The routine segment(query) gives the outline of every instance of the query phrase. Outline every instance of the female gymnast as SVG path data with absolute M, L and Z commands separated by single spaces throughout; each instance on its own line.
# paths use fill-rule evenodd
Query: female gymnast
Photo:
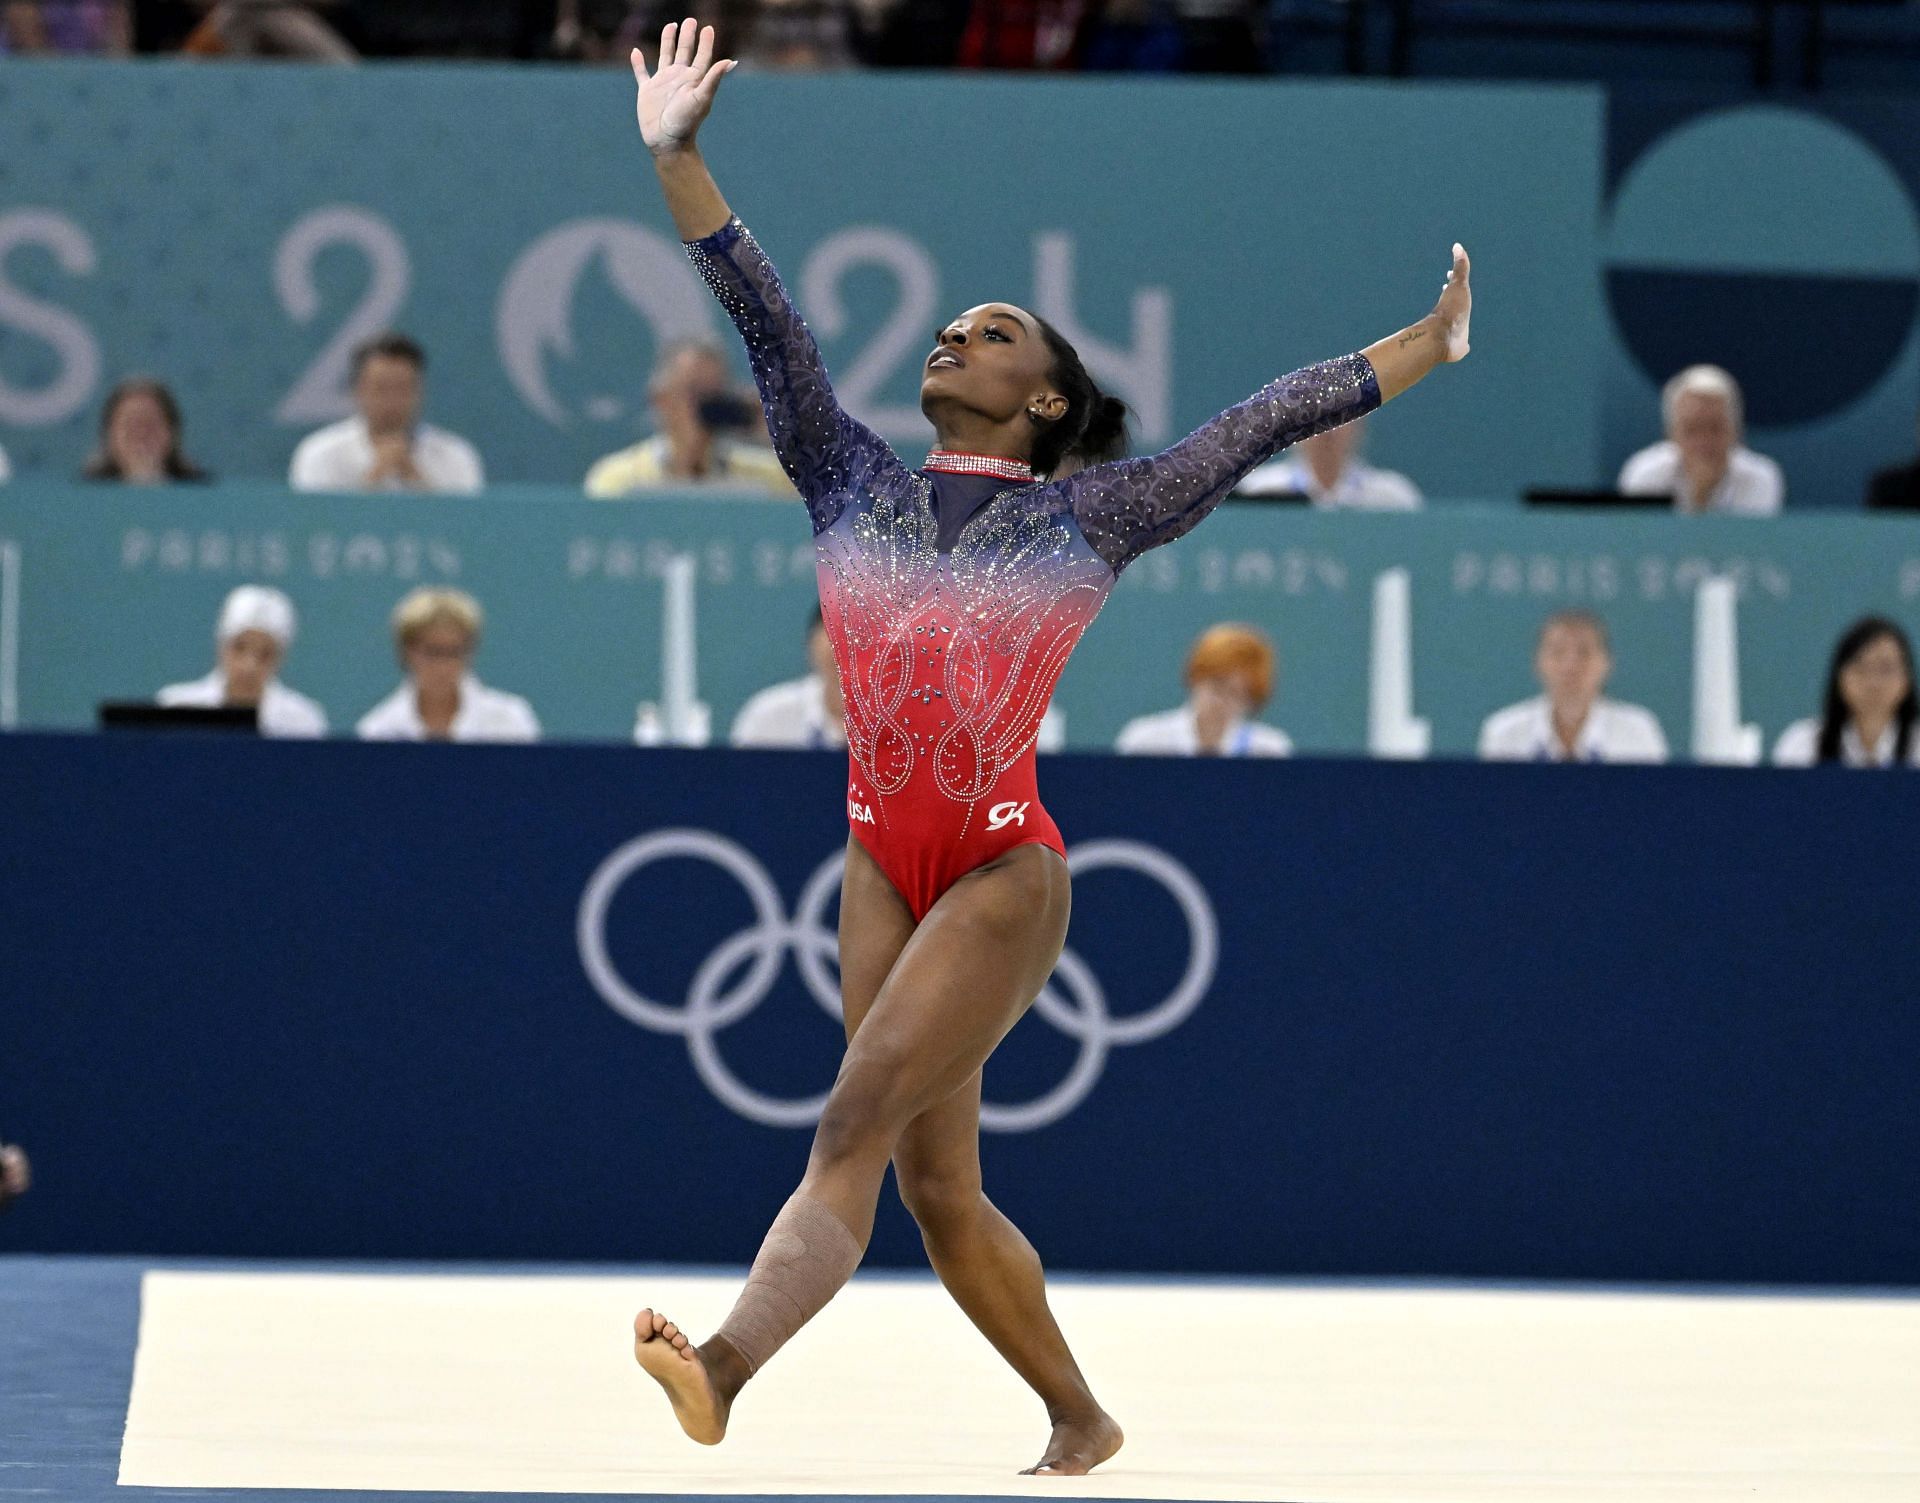
M 942 1285 L 1045 1405 L 1052 1432 L 1034 1474 L 1083 1475 L 1119 1450 L 1123 1431 L 1095 1399 L 1048 1308 L 1037 1253 L 982 1192 L 978 1147 L 982 1064 L 1035 998 L 1061 953 L 1069 918 L 1069 877 L 1061 836 L 1036 797 L 1034 734 L 1069 653 L 1130 561 L 1192 529 L 1246 472 L 1292 442 L 1363 415 L 1468 350 L 1469 261 L 1458 244 L 1440 302 L 1428 317 L 1363 351 L 1287 374 L 1159 455 L 1123 460 L 1125 406 L 1098 390 L 1070 345 L 1046 322 L 1007 302 L 972 307 L 941 329 L 923 372 L 922 407 L 938 435 L 935 450 L 916 469 L 837 404 L 814 342 L 761 249 L 724 202 L 694 143 L 732 60 L 714 60 L 714 33 L 691 20 L 664 28 L 655 71 L 634 51 L 639 126 L 682 241 L 743 337 L 777 452 L 812 515 L 822 608 L 842 678 L 849 754 L 849 839 L 839 921 L 839 960 L 848 1048 L 819 1122 L 802 1182 L 774 1220 L 733 1310 L 709 1341 L 697 1345 L 657 1310 L 636 1317 L 636 1360 L 665 1390 L 683 1430 L 700 1443 L 719 1443 L 740 1389 L 847 1281 L 864 1255 L 889 1159 Z

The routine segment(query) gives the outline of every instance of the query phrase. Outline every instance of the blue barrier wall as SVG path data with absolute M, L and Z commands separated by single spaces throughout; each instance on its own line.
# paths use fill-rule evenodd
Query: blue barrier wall
M 1042 788 L 1082 867 L 1060 996 L 1019 1026 L 989 1072 L 988 1098 L 1045 1124 L 988 1138 L 991 1190 L 1061 1268 L 1920 1283 L 1912 1072 L 1920 1048 L 1913 848 L 1920 780 L 1839 773 L 1145 762 L 1066 757 L 1048 764 Z M 1 736 L 0 1129 L 32 1146 L 39 1186 L 0 1226 L 13 1248 L 250 1255 L 743 1260 L 802 1167 L 807 1136 L 782 1121 L 832 1077 L 838 1040 L 784 941 L 819 959 L 806 885 L 841 845 L 840 760 L 825 755 L 358 746 Z M 636 837 L 674 828 L 738 842 L 750 888 L 701 859 L 607 866 Z M 873 1244 L 883 1264 L 917 1259 L 910 1223 L 890 1205 Z M 618 982 L 593 981 L 581 958 L 601 947 Z

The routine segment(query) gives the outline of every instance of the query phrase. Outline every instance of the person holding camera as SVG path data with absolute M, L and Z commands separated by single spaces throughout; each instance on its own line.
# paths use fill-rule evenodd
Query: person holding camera
M 658 417 L 658 432 L 647 440 L 597 461 L 586 476 L 585 489 L 590 498 L 620 498 L 651 490 L 709 486 L 790 498 L 796 493 L 779 460 L 764 443 L 764 423 L 758 402 L 731 389 L 726 358 L 717 346 L 701 341 L 681 341 L 668 346 L 658 361 L 649 388 L 649 400 Z

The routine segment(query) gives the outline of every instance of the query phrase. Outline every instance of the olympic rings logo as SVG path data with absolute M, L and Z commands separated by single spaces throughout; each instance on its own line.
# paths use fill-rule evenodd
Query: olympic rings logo
M 789 951 L 811 998 L 838 1024 L 842 1019 L 837 968 L 837 936 L 824 922 L 844 870 L 844 851 L 829 857 L 806 881 L 790 920 L 771 875 L 754 855 L 735 841 L 709 831 L 683 828 L 654 831 L 622 845 L 604 860 L 587 882 L 577 913 L 576 936 L 581 962 L 595 990 L 614 1011 L 651 1032 L 684 1037 L 695 1071 L 715 1097 L 743 1118 L 774 1127 L 802 1127 L 817 1121 L 827 1096 L 787 1099 L 768 1095 L 739 1078 L 720 1053 L 718 1035 L 753 1011 L 769 994 Z M 1062 1080 L 1038 1098 L 1021 1104 L 983 1103 L 982 1127 L 999 1132 L 1028 1132 L 1058 1121 L 1084 1102 L 1097 1084 L 1112 1048 L 1143 1043 L 1170 1032 L 1198 1008 L 1218 971 L 1218 922 L 1207 892 L 1183 865 L 1156 847 L 1124 839 L 1082 842 L 1067 853 L 1070 872 L 1076 877 L 1100 870 L 1129 870 L 1156 881 L 1172 896 L 1187 925 L 1189 961 L 1167 997 L 1143 1013 L 1116 1018 L 1095 972 L 1069 947 L 1034 1004 L 1044 1020 L 1078 1043 L 1078 1056 Z M 746 893 L 755 922 L 719 943 L 696 970 L 680 1006 L 656 1000 L 632 986 L 613 964 L 607 945 L 608 911 L 617 892 L 633 873 L 667 858 L 705 860 L 732 876 Z

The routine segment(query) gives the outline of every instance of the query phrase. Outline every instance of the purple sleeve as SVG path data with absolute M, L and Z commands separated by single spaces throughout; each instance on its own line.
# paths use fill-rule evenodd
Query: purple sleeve
M 897 462 L 883 439 L 839 407 L 813 337 L 789 299 L 775 268 L 737 216 L 712 235 L 686 244 L 688 255 L 737 328 L 744 342 L 776 454 L 811 511 L 816 533 L 832 525 L 862 477 L 880 463 Z
M 1246 473 L 1292 443 L 1363 416 L 1382 404 L 1375 371 L 1364 355 L 1355 353 L 1286 374 L 1159 454 L 1095 466 L 1066 478 L 1064 485 L 1083 535 L 1116 573 L 1146 551 L 1179 538 L 1196 526 Z

